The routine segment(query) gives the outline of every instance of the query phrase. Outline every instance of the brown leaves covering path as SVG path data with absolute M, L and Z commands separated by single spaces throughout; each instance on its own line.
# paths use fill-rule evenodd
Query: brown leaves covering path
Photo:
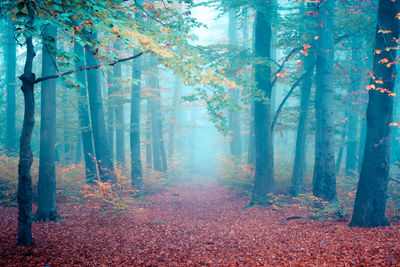
M 247 201 L 234 195 L 226 189 L 212 184 L 201 185 L 192 183 L 171 188 L 161 193 L 148 197 L 148 202 L 125 216 L 119 217 L 99 217 L 82 210 L 72 210 L 68 208 L 60 208 L 64 220 L 58 223 L 35 223 L 33 227 L 34 240 L 38 242 L 38 247 L 22 248 L 16 247 L 16 208 L 0 208 L 0 266 L 190 266 L 300 266 L 360 266 L 379 265 L 386 266 L 395 265 L 400 266 L 400 224 L 395 224 L 390 227 L 371 229 L 347 228 L 347 222 L 320 222 L 303 219 L 285 221 L 286 216 L 299 214 L 294 210 L 278 210 L 271 208 L 257 208 L 243 209 Z

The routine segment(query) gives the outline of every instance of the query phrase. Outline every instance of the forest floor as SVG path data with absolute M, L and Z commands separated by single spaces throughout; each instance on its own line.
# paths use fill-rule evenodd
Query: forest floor
M 119 216 L 99 216 L 88 213 L 85 209 L 60 206 L 60 214 L 64 220 L 54 223 L 34 223 L 32 231 L 38 246 L 25 248 L 16 246 L 16 237 L 17 213 L 16 208 L 0 207 L 0 266 L 188 266 L 299 266 L 324 266 L 362 266 L 377 265 L 388 266 L 393 265 L 400 266 L 400 223 L 393 223 L 390 227 L 367 229 L 349 228 L 346 221 L 316 221 L 308 219 L 285 220 L 289 216 L 300 214 L 298 210 L 255 207 L 244 209 L 248 200 L 236 196 L 226 188 L 218 186 L 215 182 L 210 181 L 202 184 L 194 182 L 179 185 L 148 197 L 145 203 L 140 204 L 127 214 Z

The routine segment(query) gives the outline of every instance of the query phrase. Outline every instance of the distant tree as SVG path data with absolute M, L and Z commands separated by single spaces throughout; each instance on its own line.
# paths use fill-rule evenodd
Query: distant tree
M 137 190 L 137 196 L 139 197 L 143 195 L 143 182 L 142 163 L 141 156 L 140 133 L 141 135 L 140 126 L 140 120 L 141 116 L 140 109 L 141 96 L 142 74 L 142 57 L 138 57 L 133 61 L 132 76 L 133 82 L 132 86 L 131 99 L 131 107 L 130 130 L 130 146 L 131 168 L 131 181 L 132 187 Z M 135 13 L 135 19 L 140 19 L 142 12 Z M 135 49 L 134 54 L 138 54 L 140 52 Z M 138 1 L 140 5 L 143 1 Z
M 315 66 L 315 59 L 316 45 L 314 40 L 313 31 L 307 33 L 308 38 L 305 43 L 311 46 L 308 50 L 308 55 L 303 54 L 300 59 L 303 63 L 303 67 L 306 72 L 306 75 L 302 81 L 300 95 L 300 113 L 297 131 L 294 164 L 292 174 L 290 192 L 292 196 L 296 196 L 300 194 L 302 190 L 303 177 L 306 163 L 305 153 L 306 143 L 306 129 L 310 98 Z M 304 17 L 305 10 L 304 6 L 301 6 L 300 13 Z M 308 31 L 302 23 L 301 29 Z M 309 27 L 309 22 L 305 24 Z M 303 18 L 304 19 L 310 19 L 308 18 Z
M 153 160 L 153 166 L 154 170 L 159 171 L 167 171 L 167 166 L 165 149 L 163 139 L 163 135 L 161 113 L 161 98 L 159 82 L 159 70 L 156 56 L 152 55 L 150 57 L 150 62 L 152 69 L 149 79 L 149 84 L 151 89 L 153 90 L 150 104 L 151 108 L 152 136 Z
M 355 94 L 359 88 L 359 82 L 362 78 L 361 57 L 360 53 L 362 41 L 359 36 L 353 36 L 351 41 L 352 47 L 352 61 L 353 63 L 350 70 L 350 84 L 348 96 L 349 101 L 348 102 L 349 113 L 348 120 L 347 138 L 346 151 L 346 171 L 345 175 L 351 177 L 355 177 L 357 172 L 357 139 L 358 127 L 359 121 L 357 111 L 356 113 L 353 107 L 354 105 Z
M 6 118 L 6 145 L 5 147 L 8 153 L 12 154 L 16 153 L 17 146 L 16 131 L 16 64 L 17 60 L 16 55 L 16 41 L 14 35 L 14 26 L 10 19 L 6 19 L 5 32 L 5 39 L 4 52 L 6 67 L 6 75 L 7 95 Z
M 389 225 L 385 212 L 387 196 L 387 188 L 389 176 L 390 164 L 390 141 L 393 106 L 393 98 L 392 94 L 394 89 L 396 77 L 396 64 L 393 64 L 396 58 L 400 28 L 399 21 L 397 17 L 400 12 L 400 3 L 396 1 L 384 0 L 380 0 L 378 8 L 378 21 L 376 29 L 375 37 L 373 61 L 373 69 L 369 86 L 369 98 L 367 110 L 367 131 L 364 155 L 354 206 L 353 215 L 349 226 L 374 227 Z
M 56 132 L 56 79 L 42 81 L 41 96 L 41 113 L 40 136 L 40 157 L 39 168 L 38 191 L 38 207 L 35 216 L 35 220 L 40 221 L 53 221 L 58 220 L 59 216 L 57 211 L 56 200 L 56 179 L 55 156 Z M 42 52 L 42 76 L 57 75 L 55 52 L 56 50 L 56 44 L 57 28 L 53 26 L 47 25 L 43 27 L 42 34 L 43 45 Z
M 79 91 L 79 95 L 78 108 L 79 112 L 80 128 L 82 139 L 83 151 L 84 155 L 86 179 L 87 183 L 91 183 L 98 178 L 97 172 L 97 168 L 95 160 L 95 154 L 94 150 L 93 141 L 92 128 L 89 113 L 89 108 L 87 86 L 86 75 L 85 71 L 77 71 L 76 74 L 76 78 L 80 85 Z M 75 67 L 78 68 L 85 66 L 85 60 L 84 49 L 78 42 L 74 42 L 74 51 L 77 56 L 79 60 L 76 62 Z
M 236 110 L 229 110 L 229 130 L 231 139 L 230 140 L 230 151 L 232 156 L 239 160 L 241 159 L 242 150 L 242 146 L 240 130 L 240 124 L 239 117 L 240 113 Z M 229 22 L 228 27 L 229 43 L 232 47 L 238 45 L 237 36 L 237 12 L 235 8 L 231 8 L 229 11 Z M 229 91 L 230 96 L 232 97 L 234 102 L 238 104 L 239 102 L 239 92 L 238 88 L 231 88 Z M 234 75 L 233 71 L 231 71 L 230 75 Z M 234 79 L 234 76 L 231 77 Z

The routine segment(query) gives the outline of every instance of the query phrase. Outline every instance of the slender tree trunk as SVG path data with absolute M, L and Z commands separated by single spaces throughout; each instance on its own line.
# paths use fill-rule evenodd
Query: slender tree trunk
M 302 191 L 303 177 L 304 171 L 306 164 L 305 154 L 306 142 L 306 126 L 309 106 L 312 84 L 312 80 L 314 72 L 315 60 L 315 45 L 312 41 L 312 46 L 309 50 L 309 55 L 302 57 L 303 62 L 305 71 L 307 72 L 307 76 L 305 76 L 301 86 L 300 99 L 300 115 L 298 125 L 297 135 L 296 142 L 295 157 L 293 169 L 292 174 L 290 192 L 292 196 L 298 196 Z
M 247 164 L 254 165 L 255 163 L 255 142 L 254 123 L 254 101 L 252 101 L 252 102 L 250 105 L 250 124 L 249 135 L 248 154 Z
M 24 97 L 24 115 L 23 126 L 20 139 L 20 158 L 18 168 L 18 188 L 17 192 L 18 212 L 18 240 L 17 245 L 22 246 L 29 246 L 35 244 L 32 239 L 31 227 L 32 219 L 32 187 L 31 168 L 33 160 L 31 145 L 32 134 L 35 122 L 34 117 L 35 102 L 34 97 L 34 87 L 35 75 L 32 71 L 33 60 L 35 56 L 34 45 L 33 47 L 32 36 L 26 34 L 26 45 L 27 49 L 26 56 L 26 60 L 24 68 L 24 72 L 20 78 L 22 82 L 21 90 L 22 90 Z M 32 26 L 34 18 L 34 14 L 30 3 L 26 4 L 28 10 L 29 22 Z
M 62 96 L 62 100 L 64 108 L 62 112 L 63 116 L 63 140 L 64 150 L 62 166 L 67 166 L 70 164 L 71 158 L 71 154 L 70 156 L 71 150 L 70 139 L 71 135 L 69 127 L 69 111 L 68 113 L 69 105 L 69 93 L 66 88 L 65 90 L 64 88 Z
M 82 161 L 82 139 L 80 134 L 80 132 L 77 136 L 76 148 L 75 161 L 76 164 L 80 164 Z
M 152 136 L 153 158 L 153 164 L 154 170 L 159 171 L 167 171 L 166 158 L 164 144 L 162 134 L 161 106 L 160 102 L 161 98 L 159 85 L 158 70 L 157 61 L 155 56 L 151 55 L 150 63 L 153 68 L 153 71 L 149 78 L 150 78 L 150 87 L 155 91 L 153 92 L 154 96 L 151 102 L 151 106 Z
M 107 142 L 109 145 L 109 150 L 111 157 L 111 159 L 114 159 L 114 150 L 115 122 L 116 124 L 115 115 L 115 88 L 114 84 L 115 82 L 114 78 L 114 74 L 112 70 L 108 70 L 107 73 L 107 102 L 106 100 L 107 106 L 106 114 L 107 116 L 107 136 L 108 140 Z
M 360 74 L 361 70 L 360 57 L 360 51 L 361 45 L 358 37 L 353 37 L 352 42 L 352 60 L 354 64 L 350 70 L 350 76 L 351 84 L 348 97 L 349 101 L 348 105 L 349 109 L 347 141 L 346 160 L 346 171 L 345 175 L 351 177 L 355 178 L 357 171 L 357 143 L 358 121 L 358 117 L 357 113 L 353 109 L 353 105 L 354 94 L 359 88 L 359 81 L 363 78 Z
M 118 164 L 125 165 L 125 134 L 124 128 L 125 124 L 124 103 L 124 98 L 121 86 L 122 73 L 121 64 L 117 64 L 113 66 L 114 79 L 114 83 L 116 86 L 115 94 L 116 92 L 117 96 L 115 96 L 117 105 L 115 108 L 116 130 L 116 160 Z M 118 51 L 120 50 L 120 46 L 117 44 L 115 44 L 114 48 Z
M 266 102 L 259 99 L 255 100 L 254 120 L 255 140 L 256 154 L 255 179 L 254 188 L 250 205 L 264 204 L 266 194 L 273 193 L 274 179 L 274 174 L 273 147 L 271 127 L 271 104 L 269 100 L 271 99 L 271 69 L 269 65 L 265 63 L 255 65 L 255 78 L 258 90 L 264 94 Z M 271 40 L 271 23 L 269 14 L 264 9 L 256 11 L 255 38 L 255 55 L 266 60 L 270 58 Z M 265 4 L 266 9 L 269 4 Z
M 145 133 L 146 141 L 146 168 L 151 169 L 153 165 L 152 150 L 152 126 L 151 109 L 152 103 L 149 97 L 147 100 L 147 111 L 146 130 L 146 135 Z
M 114 168 L 108 143 L 105 123 L 104 118 L 103 103 L 100 85 L 99 73 L 97 69 L 86 70 L 87 75 L 88 91 L 89 95 L 90 113 L 93 131 L 93 139 L 100 179 L 102 181 L 115 181 Z M 90 47 L 86 47 L 86 65 L 97 65 L 98 63 L 94 53 Z M 97 34 L 91 34 L 90 38 L 93 40 L 97 39 Z
M 38 207 L 35 216 L 35 221 L 55 221 L 59 219 L 56 203 L 56 179 L 55 156 L 56 132 L 56 79 L 42 81 L 41 98 L 41 113 L 40 136 L 40 159 L 39 168 L 38 191 Z M 43 38 L 42 59 L 42 76 L 56 75 L 57 71 L 55 66 L 56 62 L 55 56 L 56 44 L 57 28 L 53 26 L 48 25 L 43 27 L 42 34 Z
M 16 41 L 14 35 L 14 27 L 9 19 L 7 20 L 5 31 L 5 39 L 6 43 L 4 47 L 4 51 L 6 66 L 6 73 L 7 95 L 6 118 L 6 151 L 12 155 L 16 153 L 17 146 L 16 137 L 16 84 Z
M 234 110 L 230 110 L 228 115 L 231 140 L 230 141 L 230 147 L 231 155 L 235 157 L 235 159 L 239 160 L 241 159 L 242 149 L 240 129 L 239 112 Z M 231 46 L 237 46 L 237 28 L 236 9 L 229 9 L 229 27 L 228 32 L 229 38 L 229 42 Z M 239 98 L 239 90 L 236 88 L 230 88 L 229 92 L 235 103 L 239 104 L 240 99 Z
M 132 187 L 137 190 L 136 196 L 140 198 L 143 194 L 142 165 L 141 157 L 140 140 L 140 108 L 141 92 L 142 70 L 142 57 L 137 57 L 139 58 L 134 59 L 132 77 L 134 81 L 132 86 L 131 105 L 131 113 L 130 136 L 130 141 L 131 163 L 131 181 Z M 138 50 L 133 53 L 137 54 Z
M 313 178 L 313 194 L 331 202 L 337 198 L 336 193 L 335 158 L 333 108 L 334 92 L 334 7 L 334 0 L 326 0 L 318 9 L 318 20 L 323 27 L 319 27 L 318 33 L 316 61 L 316 94 L 315 98 L 316 118 L 316 125 L 315 158 Z
M 98 178 L 97 173 L 97 167 L 95 161 L 95 155 L 93 143 L 92 129 L 90 119 L 89 112 L 89 108 L 87 88 L 86 76 L 84 71 L 80 71 L 76 73 L 76 80 L 80 83 L 79 100 L 79 114 L 81 131 L 84 157 L 85 165 L 86 182 L 91 183 Z M 74 51 L 80 59 L 76 64 L 76 69 L 84 65 L 84 49 L 79 43 L 75 42 L 74 47 Z
M 168 157 L 172 159 L 174 152 L 175 154 L 175 128 L 177 121 L 177 110 L 179 105 L 179 101 L 181 92 L 181 87 L 182 83 L 180 79 L 176 76 L 175 81 L 174 92 L 173 97 L 171 113 L 170 118 L 170 122 L 169 127 L 170 125 L 168 140 Z
M 390 164 L 390 123 L 392 122 L 393 102 L 393 97 L 387 92 L 381 92 L 381 88 L 393 92 L 395 83 L 396 71 L 396 64 L 388 66 L 379 62 L 383 59 L 388 59 L 390 63 L 396 60 L 396 50 L 387 48 L 399 46 L 396 41 L 399 37 L 399 22 L 396 16 L 400 11 L 400 3 L 387 0 L 380 0 L 378 10 L 378 24 L 376 29 L 373 62 L 373 76 L 376 78 L 370 80 L 369 100 L 367 110 L 367 132 L 365 149 L 363 162 L 355 200 L 353 215 L 349 226 L 372 227 L 390 225 L 385 214 L 387 195 L 387 188 L 389 176 Z M 372 85 L 377 89 L 373 90 Z M 380 53 L 376 53 L 379 49 Z

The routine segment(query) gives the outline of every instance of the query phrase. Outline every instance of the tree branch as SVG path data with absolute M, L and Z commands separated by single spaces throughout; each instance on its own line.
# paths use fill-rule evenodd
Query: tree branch
M 84 67 L 86 66 L 79 67 L 79 68 L 55 75 L 48 76 L 35 79 L 34 84 L 42 82 L 46 80 L 52 79 L 56 79 L 56 78 L 72 74 L 79 71 L 87 70 L 96 69 L 103 66 L 113 66 L 119 63 L 131 60 L 143 55 L 143 53 L 141 52 L 137 54 L 126 58 L 119 59 L 115 61 L 107 63 L 102 63 L 97 65 L 89 66 Z
M 280 104 L 274 116 L 273 120 L 271 124 L 271 132 L 273 132 L 274 128 L 274 127 L 284 105 L 293 92 L 294 90 L 299 84 L 306 76 L 308 73 L 309 75 L 309 70 L 308 70 L 299 78 L 296 81 L 292 86 L 288 93 L 287 94 Z M 313 69 L 312 67 L 311 69 Z

